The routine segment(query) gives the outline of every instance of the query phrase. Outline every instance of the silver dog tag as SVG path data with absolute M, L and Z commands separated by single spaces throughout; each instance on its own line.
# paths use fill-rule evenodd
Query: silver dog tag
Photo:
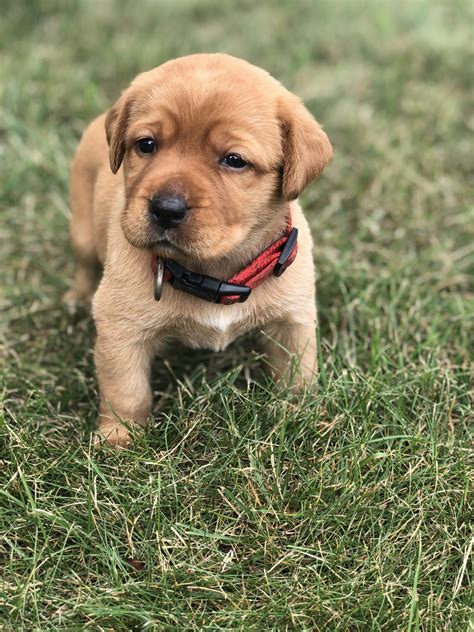
M 154 297 L 157 302 L 161 299 L 163 285 L 164 271 L 164 260 L 158 256 L 156 259 L 156 270 L 154 284 Z

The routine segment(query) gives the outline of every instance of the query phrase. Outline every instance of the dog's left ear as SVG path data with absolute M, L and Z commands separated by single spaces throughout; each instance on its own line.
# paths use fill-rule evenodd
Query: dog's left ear
M 122 95 L 108 111 L 106 115 L 105 124 L 106 136 L 109 147 L 109 158 L 111 170 L 115 174 L 121 166 L 125 153 L 125 135 L 129 119 L 132 102 L 127 89 Z
M 282 130 L 283 150 L 282 192 L 285 199 L 290 200 L 296 199 L 310 181 L 318 176 L 333 156 L 332 147 L 327 135 L 303 104 L 300 99 L 293 95 L 287 97 L 283 99 L 280 105 L 280 121 Z

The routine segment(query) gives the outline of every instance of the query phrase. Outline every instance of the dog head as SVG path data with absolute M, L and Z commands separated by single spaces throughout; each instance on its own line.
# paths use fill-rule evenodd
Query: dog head
M 266 231 L 284 223 L 288 201 L 296 198 L 306 185 L 320 173 L 332 156 L 332 148 L 326 135 L 298 98 L 291 94 L 266 72 L 239 59 L 218 53 L 179 58 L 138 76 L 107 113 L 106 131 L 110 152 L 110 167 L 115 174 L 123 167 L 126 201 L 121 221 L 124 234 L 133 246 L 152 250 L 161 255 L 205 261 L 222 259 L 257 244 Z

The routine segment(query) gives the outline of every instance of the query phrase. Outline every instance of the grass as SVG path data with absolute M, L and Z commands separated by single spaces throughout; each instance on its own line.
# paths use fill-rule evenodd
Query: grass
M 471 607 L 470 444 L 472 425 L 473 212 L 469 177 L 472 172 L 472 8 L 469 2 L 319 0 L 232 3 L 226 0 L 60 2 L 19 0 L 4 6 L 1 23 L 0 186 L 4 340 L 3 409 L 0 436 L 0 628 L 8 630 L 453 630 L 467 630 Z M 69 318 L 59 302 L 72 277 L 74 266 L 68 241 L 67 177 L 72 155 L 86 122 L 109 105 L 137 72 L 187 52 L 220 50 L 242 56 L 265 67 L 300 95 L 323 123 L 335 146 L 335 159 L 323 177 L 307 191 L 302 200 L 313 229 L 319 288 L 321 372 L 317 392 L 294 405 L 261 377 L 261 361 L 247 339 L 222 354 L 184 352 L 155 366 L 156 422 L 127 452 L 94 451 L 89 443 L 98 399 L 92 359 L 93 325 L 87 312 Z

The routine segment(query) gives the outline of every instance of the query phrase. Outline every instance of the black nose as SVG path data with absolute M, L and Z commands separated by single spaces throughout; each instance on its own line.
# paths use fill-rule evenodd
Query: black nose
M 149 209 L 151 214 L 161 228 L 175 228 L 184 218 L 188 209 L 188 208 L 184 200 L 180 196 L 160 195 L 156 195 L 150 200 Z

